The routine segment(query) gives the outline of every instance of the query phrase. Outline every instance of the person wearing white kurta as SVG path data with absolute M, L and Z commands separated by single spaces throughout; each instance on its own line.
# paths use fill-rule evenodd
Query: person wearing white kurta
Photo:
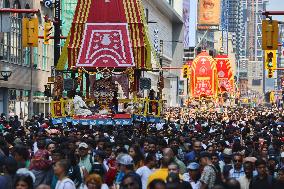
M 77 95 L 76 94 L 73 101 L 74 105 L 74 114 L 76 115 L 80 115 L 85 116 L 92 115 L 92 113 L 88 108 L 86 104 L 82 98 L 83 97 L 81 97 Z
M 243 166 L 244 168 L 245 175 L 241 176 L 238 180 L 240 184 L 241 188 L 242 189 L 248 189 L 250 188 L 250 184 L 252 179 L 254 175 L 253 170 L 253 163 L 251 162 L 245 162 Z

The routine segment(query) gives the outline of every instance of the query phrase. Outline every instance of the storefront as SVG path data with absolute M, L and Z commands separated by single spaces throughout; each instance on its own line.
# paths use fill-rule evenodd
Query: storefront
M 42 112 L 46 117 L 50 112 L 50 104 L 51 98 L 47 97 L 46 98 L 42 92 L 35 92 L 33 98 L 33 105 L 34 111 L 33 113 L 37 115 L 41 114 Z
M 8 89 L 8 105 L 7 103 L 8 109 L 8 116 L 13 116 L 18 115 L 21 120 L 26 120 L 28 119 L 29 111 L 29 99 L 30 91 L 26 90 L 12 89 Z M 33 114 L 36 115 L 43 113 L 46 115 L 50 112 L 50 108 L 49 103 L 50 102 L 49 98 L 45 97 L 44 96 L 42 92 L 34 92 L 33 101 L 33 107 L 34 109 Z M 3 102 L 3 96 L 1 93 L 4 90 L 0 90 L 0 106 L 2 109 L 1 113 L 6 111 L 3 110 L 5 99 Z
M 8 105 L 8 116 L 13 116 L 18 115 L 20 119 L 24 120 L 28 118 L 29 96 L 30 91 L 25 90 L 9 89 L 8 92 L 8 100 L 9 98 Z

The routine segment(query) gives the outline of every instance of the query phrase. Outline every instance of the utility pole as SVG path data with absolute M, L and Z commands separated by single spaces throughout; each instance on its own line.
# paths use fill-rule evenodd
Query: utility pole
M 54 24 L 54 65 L 56 68 L 59 59 L 60 57 L 61 49 L 60 45 L 61 27 L 61 13 L 60 15 L 61 8 L 61 4 L 60 0 L 55 0 L 54 9 L 55 7 Z
M 34 66 L 33 53 L 33 47 L 37 47 L 38 45 L 38 21 L 35 17 L 34 19 L 32 18 L 33 14 L 32 12 L 24 12 L 26 13 L 25 17 L 29 18 L 28 19 L 24 18 L 22 21 L 22 43 L 23 47 L 28 47 L 30 52 L 30 87 L 29 104 L 29 108 L 28 117 L 31 118 L 32 118 L 34 112 L 33 99 L 34 88 L 33 87 L 33 70 Z M 26 6 L 27 9 L 29 9 L 29 6 Z
M 29 102 L 30 102 L 29 111 L 29 118 L 32 118 L 33 114 L 34 116 L 34 111 L 33 100 L 34 96 L 32 95 L 34 95 L 33 84 L 33 71 L 34 67 L 33 52 L 33 47 L 29 47 L 30 55 L 30 92 L 29 99 L 30 97 Z

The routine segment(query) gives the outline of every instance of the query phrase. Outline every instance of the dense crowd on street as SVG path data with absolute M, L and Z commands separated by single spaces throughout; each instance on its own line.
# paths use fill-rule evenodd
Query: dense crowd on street
M 284 126 L 284 113 L 282 109 L 268 107 L 246 108 L 235 108 L 213 109 L 207 110 L 192 106 L 188 108 L 168 108 L 164 113 L 165 123 L 150 123 L 136 122 L 131 126 L 122 126 L 118 125 L 108 126 L 93 126 L 73 125 L 69 122 L 65 125 L 54 125 L 42 115 L 35 116 L 23 125 L 16 116 L 7 118 L 3 113 L 0 119 L 0 189 L 106 189 L 110 188 L 133 189 L 284 189 Z

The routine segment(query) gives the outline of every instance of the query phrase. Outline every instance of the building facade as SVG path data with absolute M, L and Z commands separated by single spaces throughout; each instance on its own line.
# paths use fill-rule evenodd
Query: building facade
M 28 48 L 23 48 L 21 40 L 22 36 L 22 18 L 29 15 L 23 14 L 16 14 L 10 14 L 10 21 L 11 28 L 10 32 L 4 32 L 0 33 L 0 53 L 1 69 L 8 67 L 12 72 L 12 74 L 8 81 L 0 81 L 0 111 L 10 115 L 19 115 L 21 119 L 26 119 L 30 115 L 46 112 L 48 112 L 48 102 L 43 94 L 44 90 L 44 86 L 47 82 L 48 76 L 50 76 L 50 69 L 53 64 L 53 45 L 43 45 L 43 39 L 39 40 L 38 47 Z M 52 13 L 50 9 L 45 8 L 41 2 L 36 0 L 1 0 L 0 4 L 2 8 L 16 8 L 20 9 L 27 8 L 38 9 L 41 11 L 36 16 L 39 20 L 39 35 L 43 35 L 43 18 L 46 14 L 52 16 Z
M 226 6 L 228 11 L 227 15 L 228 21 L 228 31 L 232 32 L 233 38 L 234 49 L 236 53 L 237 71 L 238 79 L 239 81 L 243 80 L 247 82 L 249 86 L 245 87 L 245 89 L 239 89 L 244 92 L 246 88 L 247 89 L 253 91 L 263 91 L 265 84 L 270 82 L 265 80 L 262 73 L 262 78 L 260 78 L 254 74 L 256 71 L 250 63 L 257 62 L 263 62 L 262 39 L 261 25 L 263 17 L 261 13 L 266 10 L 266 5 L 268 2 L 268 0 L 225 0 L 227 4 Z M 238 86 L 241 88 L 240 81 Z M 263 71 L 263 67 L 259 68 Z M 261 79 L 261 81 L 258 80 Z
M 244 49 L 242 45 L 243 43 L 243 38 L 241 37 L 244 30 L 243 15 L 243 4 L 238 0 L 227 0 L 228 2 L 228 32 L 231 32 L 232 39 L 234 50 L 234 51 L 236 54 L 236 59 L 240 59 L 242 52 Z
M 278 52 L 277 65 L 278 68 L 284 68 L 284 48 L 283 46 L 279 46 Z M 284 76 L 284 71 L 282 70 L 277 70 L 277 90 L 282 90 L 282 83 Z M 282 24 L 280 24 L 279 27 L 279 41 L 284 41 L 284 25 Z
M 182 8 L 173 2 L 175 1 L 148 0 L 142 0 L 148 22 L 149 31 L 149 35 L 151 39 L 152 44 L 155 44 L 158 40 L 158 42 L 163 41 L 163 45 L 162 64 L 163 67 L 182 67 L 183 61 L 183 21 L 181 15 L 177 12 L 183 12 L 176 8 Z M 183 87 L 184 83 L 181 79 L 181 75 L 180 70 L 170 70 L 164 70 L 164 82 L 163 99 L 165 99 L 168 106 L 179 106 L 181 99 L 181 91 Z M 157 82 L 160 75 L 156 72 L 144 72 L 144 77 L 151 78 L 152 84 L 152 88 L 157 92 Z M 157 63 L 159 62 L 153 59 L 152 65 L 157 68 L 158 67 Z M 161 47 L 158 47 L 158 55 Z
M 249 69 L 248 76 L 248 87 L 251 92 L 251 93 L 258 94 L 264 93 L 263 92 L 263 62 L 261 61 L 249 61 L 248 64 L 248 71 Z

